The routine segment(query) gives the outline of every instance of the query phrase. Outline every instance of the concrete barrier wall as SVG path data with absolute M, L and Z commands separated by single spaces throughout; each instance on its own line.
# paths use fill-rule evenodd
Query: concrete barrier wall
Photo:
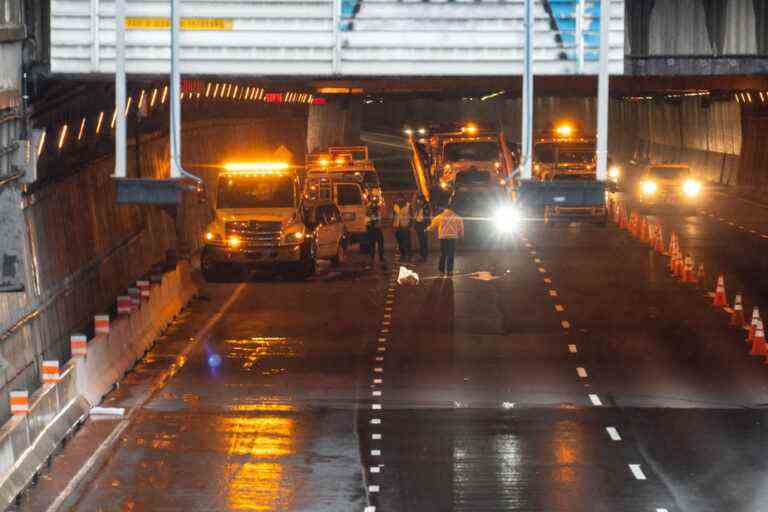
M 110 323 L 110 333 L 96 335 L 87 342 L 86 356 L 73 358 L 62 369 L 59 381 L 39 387 L 30 398 L 30 413 L 13 416 L 0 429 L 0 509 L 8 506 L 23 489 L 27 487 L 34 476 L 46 462 L 64 438 L 87 414 L 89 409 L 99 403 L 103 398 L 146 351 L 167 325 L 192 297 L 196 289 L 191 277 L 191 269 L 188 264 L 180 264 L 177 268 L 164 274 L 160 280 L 151 286 L 149 299 L 142 299 L 140 307 L 131 313 L 119 316 Z
M 175 212 L 148 205 L 117 205 L 115 199 L 115 186 L 111 176 L 114 166 L 112 158 L 101 158 L 74 172 L 60 168 L 60 177 L 26 193 L 23 209 L 27 233 L 26 290 L 20 293 L 0 294 L 0 422 L 9 417 L 7 391 L 14 388 L 35 389 L 40 385 L 40 362 L 48 358 L 66 361 L 69 357 L 69 334 L 91 323 L 93 315 L 108 312 L 114 307 L 114 298 L 125 290 L 128 284 L 138 279 L 154 264 L 165 259 L 167 251 L 172 250 L 183 256 L 194 252 L 202 242 L 201 234 L 210 217 L 210 207 L 190 195 Z M 183 137 L 184 166 L 204 176 L 212 200 L 218 165 L 228 159 L 269 158 L 281 144 L 286 144 L 298 162 L 303 162 L 306 134 L 306 117 L 290 111 L 282 120 L 228 118 L 186 122 Z M 145 134 L 141 148 L 143 177 L 157 177 L 167 174 L 167 133 Z M 129 175 L 137 177 L 136 158 L 129 158 Z

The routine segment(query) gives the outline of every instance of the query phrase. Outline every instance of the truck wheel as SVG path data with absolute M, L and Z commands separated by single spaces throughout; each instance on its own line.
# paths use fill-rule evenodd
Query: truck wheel
M 303 280 L 312 276 L 316 271 L 316 257 L 317 251 L 314 243 L 310 243 L 303 248 L 302 253 L 302 258 L 298 263 L 292 275 L 299 280 Z

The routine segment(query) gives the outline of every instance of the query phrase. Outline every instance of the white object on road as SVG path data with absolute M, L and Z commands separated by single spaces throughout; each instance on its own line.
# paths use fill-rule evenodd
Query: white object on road
M 103 415 L 118 416 L 122 417 L 125 413 L 125 408 L 111 407 L 93 407 L 90 411 L 90 415 Z
M 418 285 L 420 280 L 418 274 L 403 266 L 400 266 L 399 271 L 397 282 L 401 285 L 408 286 L 414 286 Z

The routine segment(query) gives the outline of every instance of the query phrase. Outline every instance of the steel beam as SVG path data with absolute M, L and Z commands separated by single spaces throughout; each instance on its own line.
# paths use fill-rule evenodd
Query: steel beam
M 600 42 L 598 88 L 597 148 L 597 179 L 604 182 L 607 178 L 608 126 L 609 104 L 609 46 L 610 0 L 601 0 L 600 9 Z

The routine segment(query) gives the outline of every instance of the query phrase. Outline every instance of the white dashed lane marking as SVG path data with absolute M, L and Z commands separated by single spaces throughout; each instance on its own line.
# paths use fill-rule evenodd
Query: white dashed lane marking
M 601 406 L 603 405 L 598 395 L 594 394 L 588 394 L 589 398 L 591 402 L 594 406 Z
M 574 344 L 569 344 L 568 347 L 570 353 L 577 353 L 578 351 L 577 346 Z
M 377 449 L 374 449 L 370 451 L 372 457 L 373 456 L 380 456 L 381 454 L 381 450 Z
M 621 437 L 618 431 L 615 427 L 606 427 L 606 429 L 611 440 L 616 441 L 621 441 Z
M 543 267 L 539 267 L 538 270 L 541 273 L 546 273 L 546 269 Z
M 372 418 L 370 421 L 370 423 L 374 425 L 378 425 L 381 424 L 381 419 L 379 418 Z
M 549 290 L 549 295 L 552 297 L 557 297 L 558 295 L 556 290 L 552 289 Z
M 380 410 L 382 409 L 382 405 L 377 403 L 373 404 L 372 405 L 372 410 Z
M 375 433 L 371 434 L 371 439 L 374 440 L 381 440 L 382 438 L 382 434 L 378 433 Z
M 570 329 L 571 325 L 569 321 L 564 320 L 562 321 L 561 322 L 561 326 L 565 329 Z
M 565 307 L 563 305 L 557 304 L 554 307 L 557 312 L 563 312 L 565 311 Z
M 577 371 L 578 376 L 581 378 L 587 378 L 588 375 L 586 369 L 582 367 L 577 367 L 576 371 Z
M 629 467 L 634 476 L 637 480 L 646 480 L 646 477 L 642 470 L 641 466 L 638 464 L 629 464 Z
M 378 493 L 380 489 L 381 488 L 377 485 L 371 485 L 367 488 L 369 489 L 369 493 Z
M 544 283 L 547 284 L 552 284 L 552 282 L 551 278 L 544 278 Z

